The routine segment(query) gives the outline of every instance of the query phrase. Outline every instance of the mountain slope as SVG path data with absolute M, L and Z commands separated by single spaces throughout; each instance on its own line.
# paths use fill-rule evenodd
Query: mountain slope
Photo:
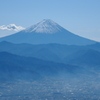
M 14 43 L 24 43 L 39 44 L 57 43 L 62 44 L 82 45 L 91 44 L 95 43 L 95 41 L 90 40 L 79 36 L 72 33 L 68 31 L 56 23 L 51 20 L 47 19 L 44 20 L 30 27 L 25 29 L 25 30 L 19 32 L 12 35 L 1 38 L 0 37 L 0 41 L 8 41 Z
M 29 57 L 20 56 L 16 55 L 6 52 L 0 52 L 0 83 L 1 81 L 20 80 L 34 80 L 38 79 L 37 80 L 44 77 L 54 77 L 59 75 L 63 73 L 63 74 L 65 73 L 66 74 L 70 73 L 70 75 L 76 73 L 77 69 L 79 70 L 79 67 L 66 64 L 58 63 L 47 61 L 42 60 L 40 59 Z M 74 71 L 73 69 L 74 67 Z
M 72 64 L 75 65 L 84 67 L 88 69 L 88 68 L 93 69 L 99 70 L 98 69 L 100 70 L 100 52 L 92 49 L 87 49 L 85 50 L 80 50 L 74 53 L 73 53 L 65 58 L 64 61 L 66 63 Z

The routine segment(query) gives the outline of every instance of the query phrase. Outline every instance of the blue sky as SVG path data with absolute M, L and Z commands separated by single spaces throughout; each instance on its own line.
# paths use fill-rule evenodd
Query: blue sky
M 100 0 L 0 0 L 0 26 L 5 25 L 12 24 L 16 24 L 17 26 L 28 27 L 44 19 L 51 19 L 59 24 L 68 30 L 75 34 L 95 40 L 100 41 Z M 0 36 L 4 36 L 9 34 L 14 33 L 14 31 L 0 30 Z

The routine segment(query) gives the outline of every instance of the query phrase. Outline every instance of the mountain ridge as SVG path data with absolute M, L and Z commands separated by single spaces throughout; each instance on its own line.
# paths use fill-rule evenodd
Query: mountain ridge
M 94 45 L 95 44 L 91 45 L 83 46 L 69 45 L 53 44 L 39 44 L 37 45 L 24 43 L 20 44 L 16 44 L 4 41 L 2 42 L 0 42 L 0 51 L 4 51 L 19 55 L 29 57 L 29 56 L 31 57 L 35 57 L 41 59 L 52 61 L 55 61 L 60 62 L 65 58 L 67 57 L 69 60 L 71 56 L 75 58 L 76 57 L 72 55 L 76 54 L 74 55 L 78 56 L 79 54 L 79 57 L 81 53 L 82 54 L 88 50 L 92 49 L 96 51 L 99 51 L 100 53 L 100 43 L 97 43 Z
M 13 54 L 8 52 L 2 51 L 4 52 L 0 52 L 0 82 L 5 80 L 6 81 L 17 80 L 22 79 L 20 80 L 25 80 L 29 81 L 30 80 L 34 81 L 35 80 L 42 79 L 44 77 L 55 77 L 65 73 L 66 74 L 74 75 L 75 74 L 76 76 L 77 69 L 78 69 L 82 70 L 81 69 L 80 67 L 67 64 L 52 62 L 54 61 L 47 61 L 40 59 L 32 57 L 26 57 L 18 55 Z M 74 67 L 74 71 L 73 69 Z

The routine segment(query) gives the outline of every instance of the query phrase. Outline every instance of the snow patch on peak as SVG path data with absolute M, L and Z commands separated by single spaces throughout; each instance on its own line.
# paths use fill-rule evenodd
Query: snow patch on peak
M 30 32 L 43 33 L 52 33 L 50 34 L 55 33 L 62 30 L 63 28 L 59 25 L 53 21 L 49 19 L 45 19 L 40 22 L 26 29 L 25 28 L 25 32 L 29 32 L 32 33 Z

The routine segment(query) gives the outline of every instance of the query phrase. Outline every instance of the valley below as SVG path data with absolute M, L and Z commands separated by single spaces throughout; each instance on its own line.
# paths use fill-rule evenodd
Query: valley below
M 100 83 L 99 85 L 100 79 L 99 81 L 95 81 L 95 79 L 90 80 L 76 79 L 65 79 L 49 78 L 45 78 L 45 79 L 37 81 L 30 82 L 26 81 L 19 80 L 19 82 L 9 82 L 0 84 L 0 100 L 99 100 L 100 98 Z

